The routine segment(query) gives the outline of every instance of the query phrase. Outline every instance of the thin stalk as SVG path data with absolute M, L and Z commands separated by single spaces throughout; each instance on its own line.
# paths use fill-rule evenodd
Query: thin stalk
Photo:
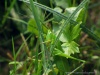
M 75 6 L 76 0 L 73 0 L 73 6 Z
M 2 25 L 0 27 L 2 27 L 6 21 L 7 18 L 11 10 L 15 4 L 16 2 L 16 0 L 13 0 L 9 8 L 8 9 L 7 13 L 5 14 L 2 21 Z
M 25 42 L 23 42 L 16 53 L 16 58 L 17 58 L 22 49 L 25 44 Z M 26 39 L 26 42 L 32 35 L 31 33 Z
M 7 0 L 5 0 L 5 10 L 7 7 Z
M 43 33 L 42 26 L 40 24 L 38 13 L 37 9 L 34 4 L 33 1 L 34 0 L 30 0 L 30 4 L 32 9 L 32 13 L 34 16 L 37 26 L 40 36 L 39 35 L 40 41 L 42 44 L 41 45 L 41 49 L 43 52 L 42 51 L 42 56 L 43 64 L 44 72 L 46 72 L 47 67 L 46 63 L 47 65 L 46 61 L 45 57 L 46 59 L 45 54 L 45 52 L 46 48 L 44 44 L 41 42 L 44 42 Z
M 22 33 L 20 34 L 25 45 L 25 50 L 28 56 L 30 57 L 31 56 L 30 53 L 28 45 L 25 38 L 23 34 Z
M 86 63 L 83 63 L 74 70 L 67 75 L 71 75 L 80 68 Z
M 15 62 L 14 67 L 14 72 L 13 70 L 12 74 L 16 74 L 16 68 L 17 70 L 16 63 L 16 58 L 14 46 L 14 41 L 12 37 L 12 44 L 13 50 L 14 62 Z
M 36 56 L 35 65 L 35 69 L 37 75 L 38 73 L 38 55 L 39 53 L 38 52 L 39 48 L 38 50 L 39 46 L 39 40 L 37 40 L 36 47 L 35 46 L 36 50 L 36 54 L 35 58 Z
M 43 34 L 42 27 L 40 23 L 38 15 L 38 11 L 36 10 L 38 10 L 34 5 L 33 1 L 31 0 L 30 0 L 30 4 L 32 9 L 32 13 L 34 16 L 34 18 L 36 22 L 39 32 L 40 35 L 42 40 L 44 41 Z
M 26 25 L 28 25 L 26 24 L 28 23 L 23 20 L 15 18 L 9 17 L 7 18 L 13 20 L 14 20 L 14 21 L 22 23 Z
M 53 7 L 52 1 L 53 2 L 54 1 L 50 0 L 50 5 L 52 9 Z

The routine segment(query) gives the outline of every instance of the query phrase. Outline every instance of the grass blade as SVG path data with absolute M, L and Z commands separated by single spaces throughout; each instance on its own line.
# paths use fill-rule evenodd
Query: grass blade
M 13 0 L 9 8 L 8 9 L 7 13 L 5 14 L 3 20 L 2 21 L 2 25 L 0 27 L 2 27 L 6 21 L 7 18 L 11 10 L 16 2 L 16 0 Z
M 36 22 L 37 26 L 40 36 L 38 37 L 40 37 L 40 41 L 42 44 L 41 43 L 42 56 L 43 64 L 44 72 L 46 72 L 47 67 L 46 63 L 47 65 L 45 57 L 45 53 L 46 47 L 42 42 L 44 42 L 43 34 L 42 25 L 41 27 L 40 22 L 37 9 L 34 4 L 33 1 L 34 0 L 30 0 L 30 4 L 32 9 L 32 12 L 34 16 L 34 18 Z M 38 70 L 38 65 L 37 68 Z M 37 51 L 37 53 L 38 53 L 38 52 Z M 37 54 L 36 53 L 36 55 L 37 55 Z M 37 60 L 38 60 L 38 59 L 37 58 Z
M 86 63 L 83 63 L 74 70 L 67 75 L 71 75 L 80 68 Z
M 16 56 L 14 46 L 14 41 L 12 37 L 12 45 L 13 49 L 14 61 L 15 62 L 14 65 L 14 69 L 12 73 L 15 74 L 16 74 L 16 68 L 17 70 L 16 61 Z

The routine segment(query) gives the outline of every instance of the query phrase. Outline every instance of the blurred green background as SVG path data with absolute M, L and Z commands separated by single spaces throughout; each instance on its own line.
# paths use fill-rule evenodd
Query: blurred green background
M 29 9 L 29 4 L 27 4 L 18 0 L 0 0 L 0 75 L 9 75 L 10 68 L 11 68 L 8 63 L 12 60 L 14 59 L 13 56 L 12 42 L 12 38 L 13 36 L 15 49 L 17 51 L 20 46 L 23 42 L 23 38 L 21 37 L 24 36 L 26 38 L 31 34 L 27 32 L 27 24 L 29 20 L 33 17 L 31 11 L 30 7 Z M 98 75 L 100 74 L 100 46 L 97 45 L 95 41 L 96 40 L 91 39 L 86 33 L 82 32 L 81 31 L 80 47 L 81 53 L 79 54 L 81 59 L 88 61 L 87 65 L 86 63 L 83 70 L 87 72 L 91 72 L 92 71 L 96 73 Z M 99 37 L 100 37 L 100 0 L 91 0 L 88 9 L 87 14 L 86 27 L 88 28 Z M 68 6 L 72 7 L 71 3 L 74 6 L 76 6 L 83 0 L 71 0 L 68 5 L 66 2 L 68 1 L 64 0 L 37 0 L 37 2 L 38 2 L 45 5 L 53 8 L 57 6 L 61 8 L 64 12 L 64 9 Z M 30 37 L 27 43 L 31 51 L 33 49 L 36 43 L 37 38 L 35 37 Z M 24 60 L 25 56 L 25 53 L 21 54 L 23 55 L 19 54 L 19 59 L 17 60 Z M 53 15 L 48 12 L 42 11 L 46 13 L 46 15 L 50 14 L 49 16 L 46 20 L 50 18 Z M 26 48 L 24 45 L 22 49 L 24 49 Z M 22 32 L 22 36 L 21 35 Z

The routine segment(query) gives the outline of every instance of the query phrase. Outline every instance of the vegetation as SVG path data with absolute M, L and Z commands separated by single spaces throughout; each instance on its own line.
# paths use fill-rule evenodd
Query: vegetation
M 8 0 L 1 0 L 0 11 L 1 14 L 0 31 L 0 75 L 99 75 L 100 73 L 100 59 L 99 55 L 100 51 L 100 35 L 99 37 L 100 31 L 99 18 L 95 18 L 95 14 L 100 13 L 99 11 L 99 1 L 89 0 L 59 0 Z M 96 19 L 95 22 L 91 21 L 95 19 Z M 98 9 L 95 10 L 95 8 L 98 8 Z M 91 14 L 91 18 L 89 14 Z

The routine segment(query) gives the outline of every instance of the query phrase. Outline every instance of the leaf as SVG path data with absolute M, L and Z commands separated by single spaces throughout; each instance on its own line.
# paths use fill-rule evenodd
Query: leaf
M 71 35 L 70 24 L 69 25 L 68 24 L 60 37 L 60 41 L 65 42 L 70 42 L 71 40 Z
M 8 64 L 10 65 L 14 64 L 12 65 L 16 64 L 19 64 L 19 62 L 17 61 L 13 61 Z
M 53 26 L 53 30 L 55 34 L 58 34 L 60 29 L 61 24 L 60 26 L 59 22 L 62 21 L 62 18 L 57 15 L 53 14 L 54 20 L 52 22 Z M 62 9 L 58 7 L 57 7 L 53 9 L 56 10 L 54 11 L 61 13 L 62 11 Z
M 43 75 L 54 75 L 54 71 L 56 75 L 58 75 L 58 69 L 53 67 L 53 70 L 48 68 L 46 71 L 46 73 L 41 74 Z M 39 75 L 38 73 L 37 75 Z
M 58 56 L 54 56 L 54 63 L 56 63 L 56 65 L 60 72 L 64 73 L 65 72 L 69 72 L 70 70 L 70 66 L 67 59 L 64 57 Z
M 54 14 L 53 13 L 54 21 L 58 21 L 58 22 L 62 20 L 62 18 Z M 63 11 L 60 7 L 56 7 L 53 9 L 57 12 L 61 13 Z
M 71 5 L 71 1 L 69 0 L 55 0 L 55 2 L 57 6 L 61 6 L 63 8 L 69 7 Z
M 64 53 L 58 49 L 55 48 L 53 52 L 53 55 L 56 56 L 58 56 L 56 55 L 68 58 L 82 62 L 86 62 L 84 60 L 78 59 L 74 57 L 68 55 Z
M 54 68 L 52 72 L 52 69 L 49 73 L 49 74 L 46 75 L 54 75 L 54 71 L 56 75 L 58 75 L 59 71 L 57 68 Z
M 49 33 L 47 33 L 45 42 L 51 42 L 52 45 L 56 37 L 49 29 L 48 32 Z
M 27 28 L 29 32 L 33 33 L 38 36 L 39 34 L 36 23 L 34 19 L 30 19 L 28 23 L 28 27 Z
M 70 16 L 70 14 L 72 14 L 75 10 L 77 7 L 69 7 L 67 8 L 66 8 L 64 13 L 66 16 Z M 76 12 L 76 14 L 77 14 L 77 13 Z
M 76 14 L 73 19 L 73 20 L 79 22 L 84 20 L 82 19 L 86 17 L 84 15 L 85 13 L 85 12 L 84 8 L 81 8 Z M 69 7 L 71 8 L 66 8 L 64 13 L 66 16 L 70 16 L 76 9 L 78 7 Z
M 54 10 L 60 13 L 63 11 L 60 7 L 55 7 Z
M 28 23 L 28 25 L 27 30 L 32 33 L 33 33 L 38 36 L 39 34 L 39 33 L 36 23 L 34 19 L 30 19 Z M 46 33 L 47 33 L 47 29 L 43 24 L 42 26 L 43 32 Z
M 75 38 L 76 40 L 76 36 L 77 38 L 81 30 L 80 26 L 81 22 L 79 24 L 72 26 L 70 24 L 68 25 L 67 26 L 60 37 L 60 41 L 65 42 L 70 42 L 74 40 Z
M 64 50 L 64 53 L 69 56 L 72 54 L 76 53 L 80 53 L 79 52 L 78 44 L 73 41 L 69 43 L 68 42 L 64 43 L 61 45 L 63 50 Z
M 84 23 L 86 20 L 87 14 L 85 9 L 83 8 L 81 9 L 80 10 L 78 16 L 76 20 L 78 22 L 82 21 Z
M 64 57 L 69 58 L 71 57 L 67 55 L 60 50 L 56 48 L 55 48 L 53 52 L 54 57 L 55 56 L 58 55 Z
M 76 36 L 77 38 L 81 30 L 80 26 L 81 22 L 80 23 L 74 26 L 71 32 L 71 34 L 72 40 L 76 39 Z

